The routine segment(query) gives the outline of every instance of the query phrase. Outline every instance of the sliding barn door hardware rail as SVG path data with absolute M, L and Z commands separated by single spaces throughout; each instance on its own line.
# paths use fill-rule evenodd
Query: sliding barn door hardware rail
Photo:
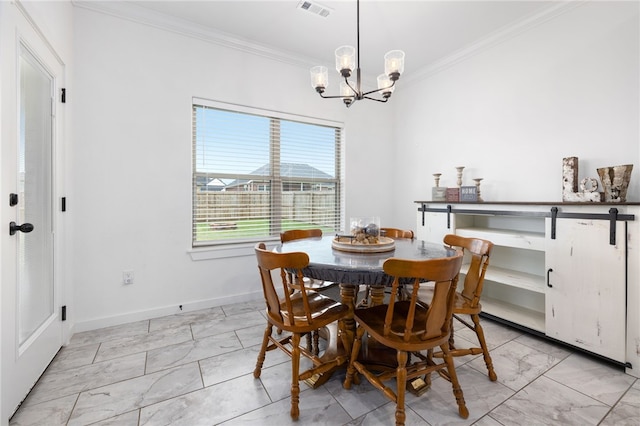
M 444 208 L 427 207 L 426 203 L 422 203 L 418 209 L 422 214 L 422 225 L 425 225 L 425 212 L 447 213 L 447 229 L 451 229 L 451 214 L 464 214 L 496 216 L 542 217 L 551 219 L 551 239 L 556 239 L 556 225 L 557 219 L 575 219 L 598 220 L 608 220 L 610 223 L 610 234 L 609 245 L 616 245 L 616 225 L 618 221 L 635 221 L 635 215 L 631 214 L 620 214 L 618 209 L 614 207 L 610 208 L 608 213 L 586 213 L 562 212 L 557 206 L 553 206 L 548 212 L 544 211 L 524 211 L 502 210 L 458 209 L 449 204 Z

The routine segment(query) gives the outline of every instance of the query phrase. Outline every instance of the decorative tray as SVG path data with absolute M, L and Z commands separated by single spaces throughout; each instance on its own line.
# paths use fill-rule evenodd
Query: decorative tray
M 332 247 L 337 250 L 349 252 L 366 253 L 375 253 L 391 251 L 395 249 L 395 244 L 394 240 L 388 237 L 378 237 L 379 242 L 374 244 L 364 244 L 355 242 L 354 238 L 347 236 L 336 236 L 332 242 Z

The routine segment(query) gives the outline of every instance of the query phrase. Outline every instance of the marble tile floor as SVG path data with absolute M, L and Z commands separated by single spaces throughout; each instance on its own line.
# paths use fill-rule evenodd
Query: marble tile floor
M 314 390 L 302 384 L 299 422 L 293 422 L 289 416 L 290 362 L 281 351 L 268 352 L 261 378 L 255 380 L 252 374 L 265 324 L 263 300 L 185 313 L 76 334 L 58 354 L 10 422 L 10 426 L 98 425 L 102 426 L 177 425 L 361 425 L 393 425 L 395 406 L 365 380 L 350 390 L 342 389 L 344 371 L 340 370 L 324 385 Z M 640 380 L 625 374 L 622 369 L 484 318 L 483 323 L 498 377 L 497 383 L 488 380 L 482 356 L 456 358 L 457 371 L 470 415 L 466 420 L 459 418 L 450 384 L 436 375 L 430 390 L 420 397 L 407 394 L 407 425 L 622 425 L 640 425 Z M 473 337 L 469 330 L 458 329 L 456 334 L 459 347 Z

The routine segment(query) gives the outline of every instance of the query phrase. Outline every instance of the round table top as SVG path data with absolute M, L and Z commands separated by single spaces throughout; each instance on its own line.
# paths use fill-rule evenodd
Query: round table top
M 415 260 L 447 257 L 455 255 L 456 251 L 441 244 L 427 242 L 414 239 L 395 239 L 395 250 L 377 253 L 359 253 L 337 250 L 332 247 L 333 236 L 326 236 L 320 238 L 307 238 L 288 242 L 276 246 L 275 251 L 284 253 L 293 252 L 304 252 L 308 254 L 310 261 L 308 267 L 303 270 L 304 275 L 316 279 L 347 284 L 387 285 L 391 283 L 391 278 L 383 272 L 383 262 L 392 257 Z

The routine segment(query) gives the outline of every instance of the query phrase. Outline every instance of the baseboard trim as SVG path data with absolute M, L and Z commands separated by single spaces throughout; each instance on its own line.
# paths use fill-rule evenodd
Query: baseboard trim
M 232 304 L 261 300 L 263 296 L 262 292 L 257 291 L 255 292 L 190 302 L 123 314 L 106 317 L 92 319 L 84 321 L 78 321 L 70 328 L 69 339 L 76 333 L 87 331 L 139 321 L 148 320 L 164 316 L 194 311 Z

